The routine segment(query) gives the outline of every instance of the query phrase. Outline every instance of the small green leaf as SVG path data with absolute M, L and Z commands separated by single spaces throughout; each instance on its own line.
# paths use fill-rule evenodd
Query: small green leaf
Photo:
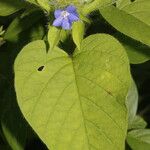
M 128 124 L 130 125 L 133 121 L 135 117 L 137 112 L 138 102 L 138 93 L 136 85 L 133 80 L 130 88 L 128 92 L 127 99 L 128 113 Z
M 82 39 L 83 41 L 85 27 L 84 23 L 81 21 L 76 21 L 78 22 L 74 22 L 73 25 L 72 30 L 72 34 L 74 42 L 76 45 L 78 49 L 79 50 L 80 50 Z
M 128 130 L 141 128 L 145 128 L 147 124 L 142 117 L 138 116 L 136 116 L 138 104 L 138 93 L 136 85 L 134 81 L 133 80 L 127 96 L 127 100 L 128 112 Z
M 70 31 L 68 30 L 61 30 L 60 36 L 60 40 L 61 42 L 65 42 L 70 35 Z
M 53 26 L 50 26 L 49 28 L 48 37 L 48 41 L 50 45 L 50 49 L 52 50 L 58 43 L 61 37 L 61 30 Z
M 147 125 L 146 121 L 141 117 L 140 116 L 135 116 L 133 121 L 132 119 L 132 123 L 131 121 L 128 127 L 129 130 L 134 129 L 144 129 Z
M 6 32 L 3 30 L 3 26 L 0 26 L 0 37 L 4 35 L 3 34 Z
M 55 46 L 54 49 L 47 52 L 45 42 L 40 40 L 33 42 L 24 47 L 20 54 L 18 56 L 15 62 L 15 88 L 16 90 L 18 103 L 22 112 L 29 123 L 50 150 L 83 150 L 98 149 L 115 150 L 113 149 L 123 150 L 125 145 L 125 141 L 127 129 L 127 112 L 125 103 L 125 99 L 130 85 L 130 69 L 128 59 L 124 49 L 118 41 L 109 35 L 103 34 L 97 34 L 88 37 L 82 41 L 81 47 L 80 51 L 75 50 L 73 56 L 71 57 L 59 48 Z
M 114 6 L 110 6 L 103 8 L 100 9 L 100 11 L 103 17 L 115 28 L 119 31 L 130 37 L 143 43 L 149 46 L 150 46 L 150 8 L 150 1 L 148 0 L 144 0 L 142 1 L 135 1 L 128 5 L 120 9 Z
M 7 141 L 12 148 L 14 150 L 24 150 L 24 149 L 19 143 L 18 141 L 17 143 L 17 141 L 14 136 L 14 134 L 13 136 L 10 130 L 9 132 L 9 129 L 3 124 L 2 123 L 2 128 L 4 133 L 7 140 Z
M 140 129 L 138 130 L 134 130 L 129 132 L 127 136 L 127 141 L 130 146 L 132 149 L 133 150 L 150 150 L 150 130 L 148 129 Z

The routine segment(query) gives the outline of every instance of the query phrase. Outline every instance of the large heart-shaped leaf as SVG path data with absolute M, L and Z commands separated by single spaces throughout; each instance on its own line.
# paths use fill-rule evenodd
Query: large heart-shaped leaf
M 89 150 L 96 149 L 115 150 L 113 149 L 123 150 L 127 128 L 127 112 L 125 102 L 125 100 L 130 82 L 130 75 L 128 58 L 123 48 L 116 39 L 106 34 L 96 34 L 84 39 L 81 45 L 81 50 L 75 50 L 73 56 L 70 56 L 60 49 L 56 47 L 46 53 L 46 46 L 44 42 L 40 40 L 31 43 L 24 47 L 15 62 L 15 86 L 19 105 L 24 116 L 39 136 L 46 144 L 50 150 Z

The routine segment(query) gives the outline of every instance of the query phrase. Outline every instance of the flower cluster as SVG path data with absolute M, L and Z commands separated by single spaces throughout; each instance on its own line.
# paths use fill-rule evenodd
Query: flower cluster
M 53 26 L 60 27 L 64 28 L 63 29 L 67 30 L 71 29 L 72 25 L 72 23 L 79 20 L 79 16 L 77 12 L 76 7 L 72 5 L 69 6 L 63 10 L 61 9 L 54 10 L 56 11 L 54 13 L 55 19 L 53 23 Z

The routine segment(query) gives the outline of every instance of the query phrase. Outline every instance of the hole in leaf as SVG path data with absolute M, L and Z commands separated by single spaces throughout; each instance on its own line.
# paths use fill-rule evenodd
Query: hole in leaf
M 40 66 L 38 69 L 38 71 L 42 71 L 44 68 L 44 66 Z

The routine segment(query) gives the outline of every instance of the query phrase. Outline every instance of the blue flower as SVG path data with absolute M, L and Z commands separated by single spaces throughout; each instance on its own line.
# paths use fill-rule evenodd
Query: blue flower
M 76 10 L 76 7 L 72 5 L 68 6 L 66 9 L 62 10 L 61 9 L 55 10 L 54 14 L 55 18 L 55 19 L 53 23 L 53 26 L 60 27 L 61 27 L 66 30 L 67 30 L 71 29 L 72 25 L 72 23 L 79 20 L 79 18 L 78 14 Z

